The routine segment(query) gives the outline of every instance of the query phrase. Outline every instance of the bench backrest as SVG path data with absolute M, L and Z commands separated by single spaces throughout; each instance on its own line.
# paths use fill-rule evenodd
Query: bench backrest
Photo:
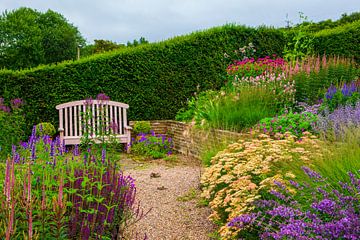
M 127 125 L 127 110 L 129 107 L 129 105 L 123 103 L 112 101 L 92 100 L 90 105 L 86 100 L 81 100 L 79 101 L 75 101 L 62 104 L 56 106 L 56 109 L 59 110 L 59 130 L 64 132 L 64 137 L 79 137 L 83 135 L 86 125 L 91 128 L 90 131 L 94 133 L 100 130 L 101 127 L 104 127 L 104 122 L 106 122 L 106 128 L 108 131 L 110 127 L 113 134 L 125 134 L 125 128 Z M 90 111 L 91 110 L 92 116 L 85 125 L 84 122 L 85 113 Z

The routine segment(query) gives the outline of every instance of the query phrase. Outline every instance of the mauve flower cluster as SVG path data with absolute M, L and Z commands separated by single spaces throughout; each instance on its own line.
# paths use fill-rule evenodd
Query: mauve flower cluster
M 292 194 L 283 186 L 278 186 L 279 190 L 272 193 L 275 200 L 259 200 L 255 204 L 257 212 L 249 214 L 244 214 L 238 217 L 233 218 L 228 224 L 229 227 L 240 229 L 239 236 L 244 231 L 248 232 L 253 231 L 257 233 L 261 239 L 340 239 L 360 239 L 360 179 L 353 173 L 349 171 L 349 181 L 346 183 L 339 182 L 337 187 L 331 186 L 317 173 L 306 167 L 302 168 L 313 182 L 312 186 L 316 187 L 310 188 L 308 183 L 300 184 L 292 181 L 291 185 L 295 188 L 297 194 Z M 306 200 L 300 203 L 295 199 L 302 199 L 297 197 L 301 195 L 305 189 L 313 194 L 312 201 Z
M 342 140 L 345 135 L 349 129 L 356 128 L 360 128 L 360 101 L 358 101 L 354 107 L 350 104 L 340 107 L 336 109 L 331 113 L 327 111 L 320 115 L 318 115 L 318 119 L 314 127 L 315 130 L 322 134 L 329 134 L 334 135 L 335 139 Z

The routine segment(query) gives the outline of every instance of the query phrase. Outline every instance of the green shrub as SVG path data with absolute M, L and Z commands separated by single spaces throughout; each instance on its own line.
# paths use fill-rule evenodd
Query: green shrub
M 259 129 L 264 131 L 264 132 L 273 136 L 276 136 L 277 133 L 283 134 L 288 132 L 295 136 L 300 137 L 303 135 L 303 132 L 313 132 L 313 126 L 317 119 L 317 115 L 309 112 L 301 113 L 297 113 L 290 112 L 290 113 L 282 115 L 277 117 L 271 118 L 265 118 L 259 121 Z
M 354 107 L 360 99 L 360 80 L 356 81 L 354 81 L 350 83 L 345 83 L 340 86 L 337 87 L 333 85 L 329 87 L 326 93 L 320 108 L 320 111 L 329 111 L 330 113 L 340 106 L 350 105 Z
M 255 124 L 261 119 L 268 116 L 273 116 L 277 113 L 278 109 L 276 102 L 276 95 L 270 90 L 264 86 L 240 86 L 234 91 L 224 92 L 226 91 L 221 91 L 212 96 L 195 110 L 195 119 L 198 124 L 207 128 L 231 130 L 239 131 L 249 127 Z
M 335 57 L 329 57 L 323 56 L 322 58 L 318 57 L 308 57 L 301 62 L 296 62 L 292 70 L 293 71 L 292 78 L 295 83 L 296 92 L 295 96 L 296 102 L 305 102 L 311 104 L 313 104 L 322 99 L 327 90 L 330 85 L 338 85 L 345 81 L 349 82 L 359 77 L 360 73 L 355 64 L 350 59 Z
M 134 138 L 131 144 L 131 152 L 137 155 L 148 156 L 146 157 L 151 157 L 154 159 L 164 158 L 167 156 L 171 155 L 173 152 L 173 146 L 172 139 L 168 138 L 164 135 L 157 135 L 152 131 L 151 130 L 151 134 L 147 134 L 143 133 L 139 134 L 135 140 Z
M 86 98 L 90 96 L 94 97 L 100 92 L 105 92 L 112 100 L 126 103 L 130 105 L 127 119 L 136 120 L 173 119 L 180 108 L 186 106 L 186 101 L 196 90 L 199 85 L 199 92 L 208 89 L 219 89 L 223 84 L 222 76 L 225 72 L 224 63 L 224 53 L 231 51 L 252 42 L 257 48 L 256 57 L 272 54 L 281 55 L 285 42 L 282 32 L 272 28 L 254 28 L 232 25 L 227 25 L 157 43 L 141 45 L 137 47 L 121 49 L 111 52 L 88 57 L 75 62 L 66 62 L 48 66 L 43 66 L 33 69 L 13 72 L 6 70 L 0 70 L 0 96 L 5 91 L 11 92 L 15 97 L 21 96 L 27 104 L 25 108 L 28 130 L 32 127 L 33 123 L 50 122 L 57 126 L 58 116 L 55 106 L 62 103 Z
M 44 122 L 36 125 L 36 135 L 38 136 L 42 136 L 47 135 L 51 137 L 55 135 L 56 131 L 54 126 L 50 123 L 48 122 Z
M 135 189 L 134 179 L 122 173 L 116 163 L 110 159 L 106 150 L 102 148 L 102 154 L 98 155 L 90 148 L 82 154 L 76 146 L 73 152 L 65 153 L 60 141 L 36 137 L 35 127 L 33 133 L 28 142 L 24 142 L 16 151 L 13 158 L 9 158 L 5 164 L 0 164 L 0 220 L 0 239 L 103 239 L 115 239 L 123 233 L 128 225 L 144 216 L 138 205 L 134 206 L 135 194 Z
M 135 134 L 144 133 L 149 133 L 151 129 L 151 126 L 150 121 L 139 121 L 135 122 L 133 127 L 133 131 Z
M 25 140 L 25 132 L 24 134 L 25 126 L 25 121 L 22 108 L 21 107 L 22 103 L 22 99 L 15 99 L 11 101 L 11 107 L 6 106 L 3 98 L 0 98 L 0 160 L 5 162 L 6 157 L 10 154 L 12 149 L 12 145 L 17 145 L 21 140 Z
M 315 36 L 313 43 L 314 48 L 316 53 L 322 55 L 322 54 L 340 56 L 354 58 L 356 62 L 360 63 L 360 46 L 359 42 L 360 36 L 360 19 L 351 23 L 346 24 L 335 28 L 322 30 L 313 35 Z

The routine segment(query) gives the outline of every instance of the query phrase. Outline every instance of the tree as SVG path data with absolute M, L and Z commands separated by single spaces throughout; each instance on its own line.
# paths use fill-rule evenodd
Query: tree
M 129 47 L 133 47 L 131 46 L 135 47 L 139 45 L 150 43 L 143 37 L 142 36 L 139 40 L 139 41 L 135 39 L 135 41 L 134 39 L 132 44 L 129 40 L 127 43 L 128 48 Z
M 0 17 L 0 68 L 17 69 L 33 67 L 43 64 L 59 62 L 76 58 L 77 51 L 77 47 L 85 42 L 78 29 L 71 24 L 60 14 L 50 10 L 44 13 L 39 12 L 30 8 L 23 7 L 9 12 L 5 11 Z
M 123 44 L 118 44 L 109 40 L 97 39 L 95 41 L 94 39 L 94 44 L 89 44 L 85 46 L 81 49 L 81 56 L 83 57 L 87 57 L 96 54 L 111 51 L 116 50 L 121 48 L 125 48 L 125 45 Z

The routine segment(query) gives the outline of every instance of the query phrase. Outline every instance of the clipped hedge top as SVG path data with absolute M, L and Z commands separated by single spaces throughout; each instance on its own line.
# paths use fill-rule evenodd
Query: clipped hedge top
M 146 51 L 162 50 L 162 49 L 170 47 L 176 47 L 176 45 L 184 43 L 192 43 L 197 42 L 197 39 L 203 37 L 210 38 L 212 34 L 226 34 L 227 31 L 244 31 L 249 30 L 254 31 L 261 29 L 272 29 L 276 32 L 276 28 L 261 26 L 257 28 L 248 27 L 244 25 L 226 24 L 226 25 L 199 31 L 196 31 L 186 35 L 178 36 L 168 39 L 163 41 L 140 45 L 133 47 L 123 48 L 112 51 L 97 54 L 86 57 L 75 61 L 71 60 L 64 61 L 59 63 L 46 65 L 40 65 L 34 68 L 27 69 L 17 70 L 0 69 L 0 74 L 5 73 L 11 73 L 15 72 L 25 74 L 29 72 L 37 71 L 45 69 L 47 70 L 54 69 L 60 67 L 65 67 L 69 65 L 86 64 L 92 61 L 106 60 L 110 58 L 116 57 L 120 55 L 130 55 Z
M 328 36 L 343 33 L 354 30 L 359 31 L 360 29 L 360 20 L 356 21 L 354 21 L 354 22 L 339 26 L 335 28 L 329 29 L 325 29 L 318 32 L 314 34 L 315 37 L 324 36 Z

